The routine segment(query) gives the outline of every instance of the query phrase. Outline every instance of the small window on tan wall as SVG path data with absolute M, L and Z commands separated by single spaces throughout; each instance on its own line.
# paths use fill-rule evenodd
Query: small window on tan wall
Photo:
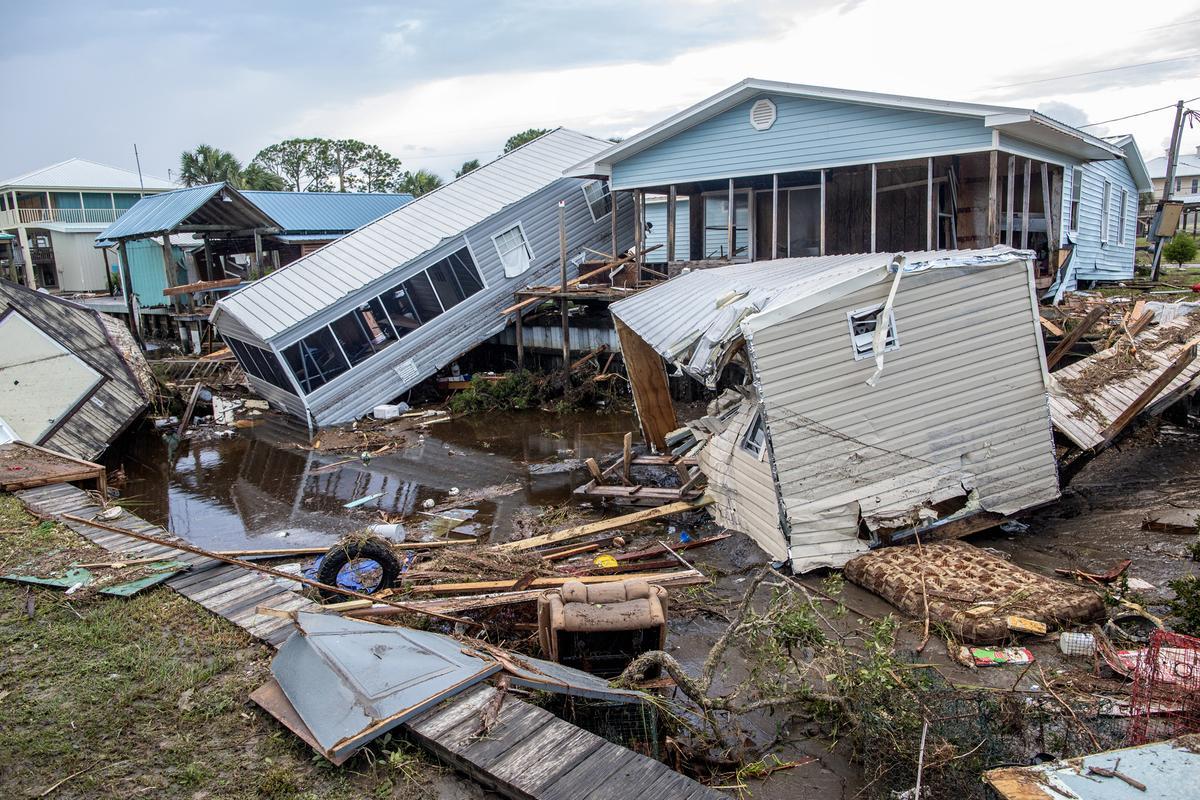
M 761 459 L 765 446 L 765 422 L 760 409 L 749 427 L 741 442 L 741 447 L 757 459 Z
M 874 339 L 879 320 L 883 311 L 883 304 L 877 305 L 847 312 L 847 316 L 854 358 L 858 360 L 874 357 Z M 894 311 L 889 310 L 887 317 L 887 331 L 883 351 L 887 352 L 898 349 Z

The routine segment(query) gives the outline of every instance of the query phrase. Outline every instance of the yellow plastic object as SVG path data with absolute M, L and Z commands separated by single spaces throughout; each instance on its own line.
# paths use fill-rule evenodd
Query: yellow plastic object
M 597 567 L 608 568 L 614 568 L 618 566 L 617 560 L 611 555 L 604 554 L 596 557 L 593 562 Z

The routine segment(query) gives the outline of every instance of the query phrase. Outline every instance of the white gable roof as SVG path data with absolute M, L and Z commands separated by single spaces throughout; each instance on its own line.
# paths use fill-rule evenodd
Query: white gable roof
M 30 188 L 45 189 L 71 189 L 138 190 L 144 185 L 145 190 L 167 190 L 179 188 L 173 183 L 144 173 L 140 184 L 137 172 L 78 158 L 72 158 L 0 182 L 0 187 L 12 189 Z
M 604 149 L 610 143 L 562 127 L 528 143 L 467 174 L 424 195 L 315 252 L 280 269 L 217 302 L 212 318 L 227 312 L 265 341 L 436 247 L 441 242 L 461 234 L 510 205 L 563 178 L 563 169 Z

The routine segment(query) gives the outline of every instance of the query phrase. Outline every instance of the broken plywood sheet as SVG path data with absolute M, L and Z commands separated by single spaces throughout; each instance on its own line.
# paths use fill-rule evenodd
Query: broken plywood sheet
M 16 441 L 0 444 L 0 491 L 9 492 L 53 484 L 84 480 L 97 480 L 102 488 L 106 470 L 102 465 L 74 458 L 43 448 Z
M 851 581 L 879 595 L 907 613 L 916 616 L 923 615 L 926 598 L 931 618 L 945 623 L 955 635 L 972 642 L 994 642 L 1003 640 L 1009 636 L 1008 616 L 1015 615 L 1053 626 L 1096 619 L 1104 614 L 1104 603 L 1095 592 L 1025 570 L 999 557 L 963 542 L 934 543 L 883 548 L 854 558 L 846 564 L 844 574 Z
M 1185 315 L 1138 335 L 1132 348 L 1127 336 L 1110 348 L 1056 371 L 1051 377 L 1050 406 L 1052 422 L 1057 430 L 1082 449 L 1088 450 L 1103 446 L 1117 431 L 1112 427 L 1188 348 L 1195 347 L 1200 336 L 1200 315 Z M 1200 360 L 1193 360 L 1154 397 L 1153 404 L 1160 410 L 1192 388 L 1188 385 L 1200 377 Z

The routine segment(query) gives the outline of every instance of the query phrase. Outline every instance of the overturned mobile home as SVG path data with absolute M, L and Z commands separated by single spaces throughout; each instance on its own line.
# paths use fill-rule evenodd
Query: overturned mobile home
M 49 294 L 0 280 L 0 341 L 5 344 L 0 356 L 0 429 L 7 426 L 18 439 L 83 459 L 94 459 L 146 409 L 155 393 L 155 382 L 133 338 L 118 321 L 99 312 Z
M 800 570 L 843 564 L 874 541 L 901 538 L 916 529 L 961 533 L 1058 497 L 1059 489 L 1046 390 L 1047 376 L 1037 314 L 1031 253 L 1000 247 L 986 250 L 854 255 L 780 260 L 690 272 L 612 305 L 645 439 L 660 449 L 676 424 L 662 358 L 711 388 L 730 387 L 692 427 L 707 441 L 699 455 L 721 523 L 751 535 L 768 553 Z
M 216 306 L 211 319 L 240 362 L 254 388 L 275 405 L 318 426 L 355 419 L 376 405 L 393 399 L 503 329 L 507 321 L 499 312 L 510 304 L 516 289 L 558 278 L 560 265 L 559 203 L 563 203 L 566 239 L 573 255 L 588 247 L 610 251 L 613 232 L 632 227 L 614 225 L 613 213 L 631 215 L 631 203 L 620 209 L 603 182 L 562 177 L 565 167 L 603 151 L 610 143 L 559 128 L 448 184 L 422 196 L 374 222 L 224 298 Z

